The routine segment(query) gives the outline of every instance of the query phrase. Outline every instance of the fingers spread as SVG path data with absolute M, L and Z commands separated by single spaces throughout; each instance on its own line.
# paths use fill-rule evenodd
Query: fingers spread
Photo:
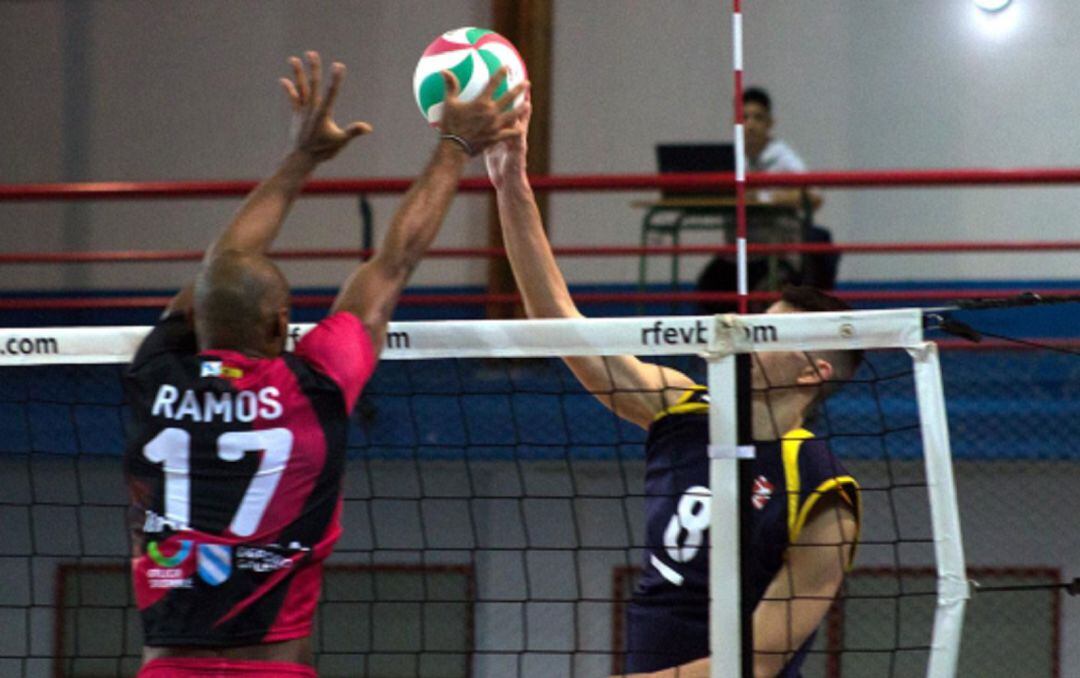
M 497 108 L 502 109 L 511 106 L 514 101 L 528 88 L 530 84 L 527 80 L 519 84 L 502 95 L 496 102 Z
M 520 130 L 513 128 L 508 128 L 502 130 L 495 135 L 493 143 L 497 143 L 515 138 L 521 134 Z
M 372 132 L 373 129 L 371 125 L 365 122 L 358 121 L 350 124 L 345 130 L 345 134 L 350 138 L 364 135 Z
M 293 70 L 294 77 L 299 98 L 299 103 L 302 104 L 308 100 L 310 93 L 309 85 L 307 77 L 300 59 L 296 57 L 290 57 L 289 63 Z
M 322 112 L 326 115 L 330 115 L 335 100 L 345 73 L 345 66 L 339 62 L 334 62 L 331 69 L 331 82 L 322 105 Z
M 454 73 L 448 70 L 441 71 L 445 85 L 445 92 L 444 99 L 449 100 L 456 99 L 460 90 L 460 86 Z
M 310 71 L 311 93 L 313 99 L 317 104 L 321 97 L 321 91 L 320 93 L 322 75 L 321 68 L 321 60 L 319 54 L 314 51 L 308 51 L 306 55 L 309 65 Z
M 499 127 L 510 126 L 516 128 L 521 120 L 525 119 L 528 114 L 531 113 L 531 107 L 527 102 L 517 108 L 501 114 L 497 121 Z
M 508 74 L 508 68 L 502 65 L 490 79 L 482 92 L 481 96 L 486 99 L 491 98 L 494 93 L 506 78 Z
M 292 81 L 287 78 L 280 78 L 279 81 L 286 93 L 294 110 L 300 108 L 300 97 Z

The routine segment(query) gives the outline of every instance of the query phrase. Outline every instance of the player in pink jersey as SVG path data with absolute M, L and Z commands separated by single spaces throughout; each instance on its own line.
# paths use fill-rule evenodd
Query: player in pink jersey
M 171 300 L 161 320 L 140 347 L 124 379 L 131 413 L 124 467 L 132 498 L 133 581 L 145 632 L 143 678 L 195 676 L 315 676 L 309 635 L 320 589 L 322 565 L 340 535 L 341 483 L 344 469 L 348 417 L 376 363 L 390 317 L 405 284 L 440 227 L 469 156 L 511 135 L 519 112 L 506 109 L 527 85 L 516 87 L 495 101 L 492 96 L 504 72 L 473 102 L 460 102 L 455 77 L 445 72 L 447 90 L 440 139 L 427 166 L 407 194 L 374 258 L 358 267 L 343 286 L 326 319 L 299 341 L 294 352 L 285 351 L 289 313 L 289 291 L 285 277 L 265 255 L 305 180 L 319 164 L 336 156 L 352 139 L 372 131 L 363 121 L 341 128 L 332 119 L 332 107 L 344 74 L 344 66 L 334 63 L 329 87 L 322 93 L 320 56 L 307 52 L 307 68 L 299 58 L 290 59 L 294 78 L 281 80 L 294 109 L 293 147 L 274 175 L 259 184 L 208 251 L 196 279 Z

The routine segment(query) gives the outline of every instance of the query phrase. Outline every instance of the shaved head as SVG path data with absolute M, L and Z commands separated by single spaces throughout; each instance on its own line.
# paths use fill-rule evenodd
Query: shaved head
M 283 351 L 285 327 L 280 327 L 283 323 L 287 325 L 289 298 L 288 283 L 278 267 L 263 255 L 226 251 L 215 257 L 200 270 L 195 283 L 194 314 L 196 331 L 200 349 L 230 349 L 246 353 L 275 355 Z

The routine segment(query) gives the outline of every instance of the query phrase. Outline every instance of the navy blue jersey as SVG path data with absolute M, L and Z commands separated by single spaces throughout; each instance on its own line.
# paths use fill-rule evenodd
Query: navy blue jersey
M 654 671 L 685 663 L 708 655 L 708 530 L 710 506 L 708 444 L 708 393 L 703 387 L 695 387 L 659 416 L 650 428 L 646 444 L 646 552 L 643 570 L 628 610 L 626 670 L 630 672 Z M 746 495 L 753 507 L 751 552 L 745 555 L 752 582 L 751 600 L 756 605 L 783 564 L 785 551 L 798 535 L 815 503 L 826 493 L 837 491 L 860 515 L 857 483 L 824 443 L 805 429 L 794 429 L 779 441 L 756 444 L 752 487 Z M 796 677 L 812 639 L 807 641 L 780 675 Z

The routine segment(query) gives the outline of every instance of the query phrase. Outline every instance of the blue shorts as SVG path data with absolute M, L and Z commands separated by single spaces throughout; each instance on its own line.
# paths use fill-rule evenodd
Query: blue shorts
M 708 609 L 700 605 L 644 604 L 634 601 L 628 606 L 626 617 L 626 640 L 625 671 L 629 673 L 656 671 L 680 665 L 709 655 L 709 638 Z

